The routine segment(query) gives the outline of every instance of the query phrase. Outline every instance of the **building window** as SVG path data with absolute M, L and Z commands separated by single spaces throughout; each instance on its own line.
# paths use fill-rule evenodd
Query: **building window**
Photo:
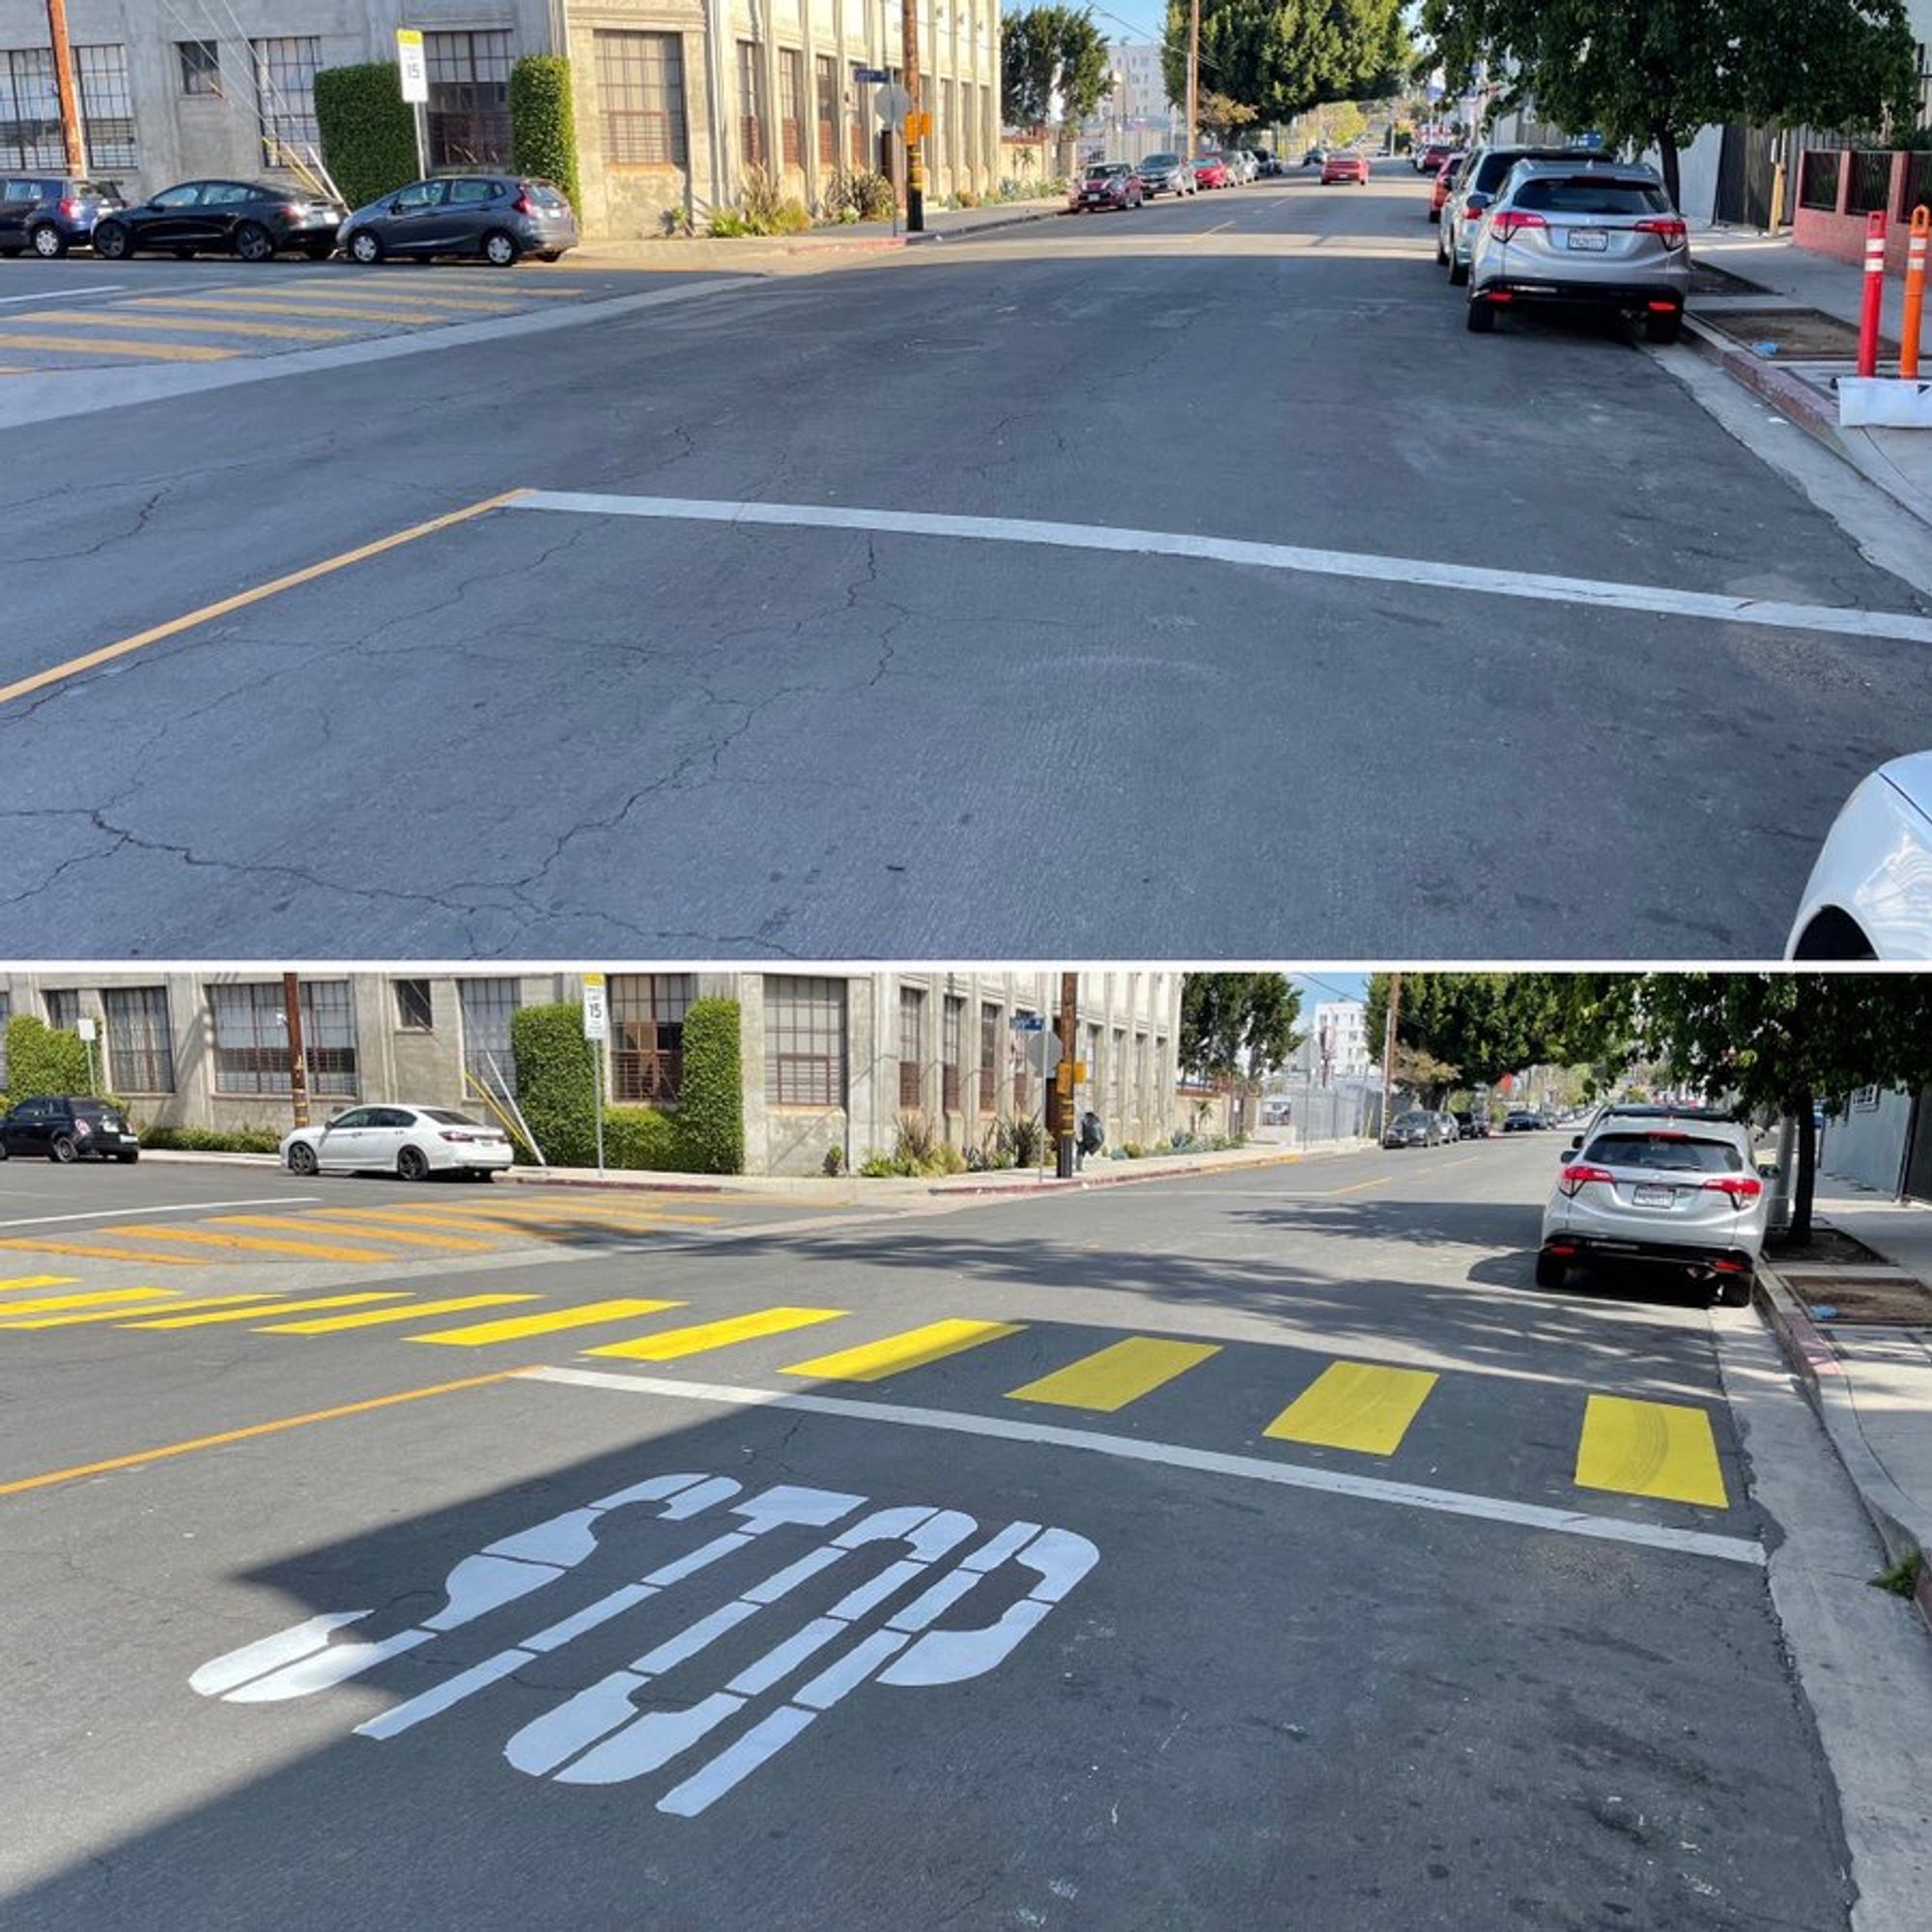
M 211 41 L 176 42 L 180 77 L 180 93 L 186 97 L 221 97 L 222 91 L 217 43 Z
M 1133 1105 L 1135 1114 L 1144 1118 L 1148 1115 L 1149 1092 L 1149 1039 L 1145 1034 L 1136 1034 L 1135 1042 Z
M 54 1030 L 71 1032 L 75 1030 L 80 1013 L 80 995 L 77 989 L 54 989 L 45 991 L 43 997 L 48 1026 Z
M 940 91 L 943 111 L 937 123 L 935 133 L 935 153 L 945 158 L 949 158 L 948 146 L 953 141 L 956 119 L 957 85 L 952 79 L 942 81 Z
M 941 1065 L 941 1110 L 946 1113 L 957 1113 L 961 1109 L 964 1000 L 951 995 L 945 998 L 942 1010 Z
M 430 980 L 421 979 L 405 979 L 392 981 L 395 1006 L 395 1024 L 399 1030 L 411 1032 L 429 1032 L 433 1030 L 433 1009 Z
M 688 975 L 617 975 L 609 980 L 613 1098 L 624 1103 L 674 1103 L 680 1097 L 683 1022 L 694 996 L 694 979 Z
M 1031 1093 L 1030 1068 L 1026 1056 L 1031 1032 L 1029 1028 L 1016 1029 L 1013 1078 L 1013 1109 L 1016 1119 L 1031 1112 Z M 1026 1009 L 1015 1009 L 1015 1020 L 1033 1021 L 1038 1017 Z
M 1124 1072 L 1127 1054 L 1125 1030 L 1117 1028 L 1112 1032 L 1109 1075 L 1109 1084 L 1111 1095 L 1110 1109 L 1117 1119 L 1123 1114 L 1123 1094 Z
M 278 981 L 215 985 L 209 989 L 214 1035 L 214 1092 L 231 1094 L 285 1094 L 291 1093 L 290 1061 L 283 986 Z M 298 992 L 307 1083 L 312 1094 L 353 1097 L 356 1090 L 356 1049 L 351 984 L 347 980 L 301 981 Z
M 855 170 L 866 171 L 875 165 L 867 124 L 872 84 L 858 79 L 859 65 L 853 64 L 851 84 L 854 105 L 850 126 L 850 143 L 851 164 Z
M 898 1066 L 898 1103 L 901 1108 L 917 1110 L 923 1105 L 923 1082 L 925 994 L 923 989 L 902 985 L 899 996 Z
M 1874 1085 L 1856 1090 L 1850 1097 L 1850 1110 L 1856 1112 L 1875 1112 L 1879 1106 L 1880 1089 Z
M 829 169 L 837 164 L 837 125 L 838 106 L 837 63 L 833 58 L 821 56 L 815 62 L 816 157 L 820 166 Z
M 983 1116 L 992 1116 L 998 1113 L 999 1061 L 1002 1010 L 995 1003 L 982 1003 L 980 1010 L 979 1070 L 979 1094 L 978 1111 Z
M 741 157 L 745 166 L 763 166 L 766 159 L 764 129 L 765 99 L 760 46 L 754 43 L 739 42 L 738 46 L 738 94 Z
M 456 981 L 462 1029 L 466 1093 L 481 1090 L 501 1098 L 515 1094 L 516 1071 L 512 1039 L 512 1020 L 521 1005 L 521 988 L 518 980 L 501 978 L 470 978 Z
M 786 48 L 779 52 L 781 150 L 783 164 L 794 167 L 803 167 L 803 126 L 804 56 L 798 50 Z
M 113 1088 L 122 1093 L 161 1095 L 176 1091 L 166 987 L 106 988 L 102 993 L 109 1076 Z
M 594 36 L 597 80 L 607 159 L 612 163 L 687 165 L 686 122 L 681 39 L 677 34 L 598 30 Z
M 1100 1053 L 1101 1030 L 1098 1025 L 1090 1023 L 1084 1028 L 1085 1044 L 1081 1059 L 1085 1069 L 1080 1084 L 1086 1091 L 1091 1104 L 1098 1093 L 1098 1065 Z
M 507 94 L 512 56 L 512 33 L 508 29 L 484 31 L 431 31 L 423 35 L 429 96 L 426 107 L 429 158 L 433 168 L 494 167 L 507 165 L 510 154 L 510 123 Z
M 0 74 L 0 163 L 12 169 L 59 171 L 67 165 L 51 53 L 48 47 L 12 50 Z
M 97 173 L 131 169 L 137 165 L 135 131 L 125 45 L 117 44 L 77 45 L 72 49 L 76 90 L 89 169 Z
M 828 1108 L 842 1105 L 845 1087 L 846 1020 L 846 984 L 841 979 L 770 976 L 765 979 L 766 1094 L 772 1104 Z
M 317 155 L 319 143 L 313 98 L 314 78 L 321 65 L 321 41 L 312 35 L 250 40 L 264 165 L 281 167 L 289 156 L 305 161 Z

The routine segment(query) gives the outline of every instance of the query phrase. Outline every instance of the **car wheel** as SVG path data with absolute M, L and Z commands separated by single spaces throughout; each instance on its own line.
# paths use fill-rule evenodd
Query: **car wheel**
M 374 266 L 384 260 L 384 248 L 380 237 L 367 229 L 358 231 L 351 238 L 347 251 L 352 260 L 363 266 Z
M 420 1149 L 412 1146 L 406 1146 L 399 1153 L 397 1159 L 397 1174 L 405 1181 L 415 1182 L 426 1180 L 430 1173 L 430 1164 L 427 1156 Z
M 59 259 L 69 252 L 68 237 L 50 223 L 43 223 L 33 230 L 30 239 L 34 252 L 43 259 Z
M 305 1178 L 313 1177 L 319 1173 L 319 1160 L 315 1149 L 308 1144 L 298 1142 L 291 1146 L 285 1160 L 291 1174 Z
M 1535 1283 L 1539 1289 L 1559 1290 L 1564 1287 L 1568 1273 L 1568 1264 L 1564 1258 L 1540 1251 L 1535 1262 Z
M 1467 305 L 1466 316 L 1466 327 L 1470 332 L 1486 333 L 1493 332 L 1495 325 L 1495 315 L 1493 307 L 1485 299 L 1478 298 L 1470 300 Z
M 1754 1273 L 1747 1271 L 1742 1274 L 1723 1274 L 1717 1278 L 1715 1299 L 1720 1305 L 1737 1308 L 1747 1307 L 1751 1302 L 1754 1286 Z
M 130 232 L 121 223 L 109 220 L 98 224 L 93 233 L 93 247 L 97 256 L 111 261 L 119 261 L 131 257 L 134 251 Z
M 70 1164 L 78 1157 L 78 1150 L 73 1140 L 67 1135 L 58 1135 L 49 1143 L 48 1159 L 57 1164 Z
M 116 1158 L 122 1164 L 132 1164 L 138 1161 L 139 1155 L 139 1150 L 118 1152 Z
M 1669 313 L 1650 313 L 1645 316 L 1643 332 L 1645 340 L 1653 345 L 1666 346 L 1676 343 L 1680 339 L 1682 325 L 1681 313 L 1673 310 Z
M 485 235 L 482 241 L 482 252 L 485 260 L 494 267 L 506 268 L 514 266 L 520 256 L 521 248 L 515 238 L 505 231 L 494 230 Z
M 1469 279 L 1469 265 L 1451 258 L 1448 263 L 1449 279 L 1451 286 L 1461 287 L 1466 285 Z
M 237 259 L 253 264 L 265 263 L 271 259 L 276 250 L 273 239 L 269 230 L 258 222 L 243 222 L 237 230 L 232 244 Z

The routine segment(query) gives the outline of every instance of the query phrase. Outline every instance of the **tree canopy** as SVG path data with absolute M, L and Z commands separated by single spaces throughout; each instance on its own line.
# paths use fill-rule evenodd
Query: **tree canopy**
M 1263 122 L 1282 122 L 1323 102 L 1379 99 L 1397 90 L 1414 55 L 1404 23 L 1404 0 L 1201 0 L 1199 85 L 1252 108 Z M 1191 0 L 1169 0 L 1163 64 L 1169 99 L 1185 102 Z
M 1610 145 L 1637 150 L 1657 146 L 1672 201 L 1679 200 L 1677 151 L 1704 127 L 1725 123 L 1874 128 L 1894 118 L 1910 126 L 1916 114 L 1916 60 L 1903 0 L 1424 0 L 1422 18 L 1454 91 L 1483 72 L 1502 85 L 1500 105 L 1533 104 L 1538 115 L 1572 132 L 1599 129 Z
M 1276 973 L 1197 973 L 1184 976 L 1178 1050 L 1181 1069 L 1196 1075 L 1226 1078 L 1241 1072 L 1257 1080 L 1284 1063 L 1302 1040 L 1294 1026 L 1300 1010 L 1300 993 L 1283 975 Z
M 1106 41 L 1088 10 L 1060 5 L 1038 5 L 1005 17 L 1001 24 L 1002 110 L 1007 126 L 1038 130 L 1049 124 L 1057 102 L 1064 126 L 1073 125 L 1090 116 L 1107 90 L 1108 62 Z

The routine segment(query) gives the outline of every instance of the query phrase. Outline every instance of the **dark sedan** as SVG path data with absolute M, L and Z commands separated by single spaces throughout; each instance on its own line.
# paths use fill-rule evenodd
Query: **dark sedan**
M 138 1159 L 140 1140 L 124 1116 L 111 1103 L 89 1096 L 52 1096 L 23 1099 L 0 1117 L 0 1158 L 11 1156 L 42 1157 L 63 1164 L 89 1157 L 131 1163 Z
M 140 205 L 117 211 L 97 222 L 92 238 L 96 254 L 107 260 L 125 260 L 138 251 L 170 252 L 183 259 L 204 251 L 225 252 L 247 262 L 266 262 L 283 250 L 298 250 L 320 262 L 332 254 L 344 211 L 339 204 L 280 187 L 227 180 L 206 180 L 174 185 Z
M 504 175 L 480 174 L 440 177 L 412 183 L 355 211 L 341 225 L 338 242 L 350 259 L 369 266 L 389 257 L 479 256 L 495 266 L 511 267 L 526 253 L 552 262 L 579 243 L 578 225 L 567 199 L 547 181 Z
M 56 259 L 67 254 L 71 245 L 88 242 L 99 219 L 124 206 L 122 195 L 112 184 L 60 176 L 10 176 L 0 180 L 0 255 L 14 256 L 29 248 L 43 259 Z

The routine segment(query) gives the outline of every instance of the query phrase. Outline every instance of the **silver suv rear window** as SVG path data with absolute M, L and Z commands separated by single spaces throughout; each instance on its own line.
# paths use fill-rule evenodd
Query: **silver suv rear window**
M 1583 177 L 1570 179 L 1532 177 L 1521 184 L 1513 197 L 1513 206 L 1520 210 L 1583 214 L 1629 216 L 1668 213 L 1671 206 L 1662 189 L 1645 183 Z
M 1740 1173 L 1745 1165 L 1737 1147 L 1730 1142 L 1668 1131 L 1642 1133 L 1622 1132 L 1600 1135 L 1581 1156 L 1589 1163 L 1615 1168 L 1634 1168 L 1708 1174 Z

